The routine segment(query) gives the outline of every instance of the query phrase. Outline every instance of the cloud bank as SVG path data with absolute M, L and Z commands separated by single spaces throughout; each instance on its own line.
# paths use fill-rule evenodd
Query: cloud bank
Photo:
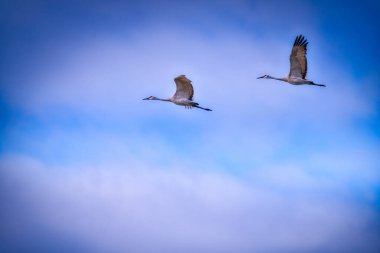
M 323 177 L 319 178 L 307 173 L 304 168 L 295 164 L 286 166 L 282 165 L 281 169 L 271 168 L 258 172 L 254 176 L 241 178 L 229 174 L 212 171 L 201 171 L 178 166 L 167 168 L 151 167 L 143 163 L 130 161 L 124 164 L 93 167 L 71 168 L 52 168 L 26 157 L 12 157 L 8 156 L 1 159 L 0 166 L 2 177 L 2 234 L 17 240 L 16 251 L 29 244 L 28 238 L 32 238 L 35 245 L 44 244 L 44 235 L 48 234 L 52 237 L 67 238 L 68 243 L 64 245 L 78 251 L 85 250 L 95 252 L 260 252 L 355 252 L 359 251 L 376 252 L 380 246 L 376 240 L 378 232 L 376 226 L 378 214 L 364 203 L 349 198 L 350 191 L 349 187 Z M 11 247 L 12 239 L 1 245 L 6 248 Z

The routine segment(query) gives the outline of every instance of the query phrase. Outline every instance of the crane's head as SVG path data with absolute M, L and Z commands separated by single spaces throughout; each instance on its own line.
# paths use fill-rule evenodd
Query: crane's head
M 272 78 L 268 75 L 264 75 L 257 78 L 258 79 L 263 79 L 261 78 L 267 79 Z
M 157 98 L 153 96 L 149 96 L 149 97 L 142 99 L 145 100 L 159 100 Z

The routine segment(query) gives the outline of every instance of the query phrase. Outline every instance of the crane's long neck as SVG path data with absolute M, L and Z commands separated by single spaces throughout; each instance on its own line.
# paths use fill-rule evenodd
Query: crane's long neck
M 156 100 L 169 102 L 173 102 L 172 101 L 170 98 L 164 99 L 158 98 L 153 99 Z
M 288 82 L 288 78 L 286 77 L 278 78 L 270 76 L 267 77 L 270 79 L 272 79 L 281 81 Z

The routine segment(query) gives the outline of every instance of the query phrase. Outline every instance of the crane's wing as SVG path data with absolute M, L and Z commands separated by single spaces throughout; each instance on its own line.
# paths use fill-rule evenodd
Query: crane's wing
M 307 57 L 306 59 L 307 47 L 308 43 L 304 36 L 300 35 L 296 37 L 291 53 L 290 58 L 290 71 L 289 76 L 295 77 L 299 77 L 303 79 L 307 78 L 306 77 L 307 71 Z
M 193 87 L 190 80 L 184 75 L 177 76 L 174 80 L 176 84 L 176 91 L 174 95 L 174 97 L 178 99 L 183 98 L 187 99 L 192 100 L 194 93 Z

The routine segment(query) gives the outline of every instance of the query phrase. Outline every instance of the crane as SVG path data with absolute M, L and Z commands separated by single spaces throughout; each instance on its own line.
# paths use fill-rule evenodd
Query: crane
M 152 96 L 142 99 L 145 100 L 155 100 L 171 102 L 177 105 L 184 106 L 189 109 L 193 107 L 194 107 L 208 111 L 213 111 L 210 109 L 201 107 L 199 104 L 193 101 L 194 90 L 192 84 L 191 80 L 190 80 L 184 75 L 179 75 L 179 76 L 174 79 L 174 80 L 176 84 L 176 90 L 175 94 L 171 97 L 166 99 L 162 99 Z
M 264 78 L 265 79 L 273 79 L 283 81 L 295 85 L 304 85 L 302 84 L 311 85 L 325 87 L 326 85 L 321 84 L 317 84 L 313 82 L 306 79 L 307 69 L 307 60 L 306 55 L 308 42 L 303 35 L 298 35 L 295 40 L 291 53 L 290 58 L 290 71 L 288 77 L 277 78 L 267 75 L 261 76 L 256 79 Z

